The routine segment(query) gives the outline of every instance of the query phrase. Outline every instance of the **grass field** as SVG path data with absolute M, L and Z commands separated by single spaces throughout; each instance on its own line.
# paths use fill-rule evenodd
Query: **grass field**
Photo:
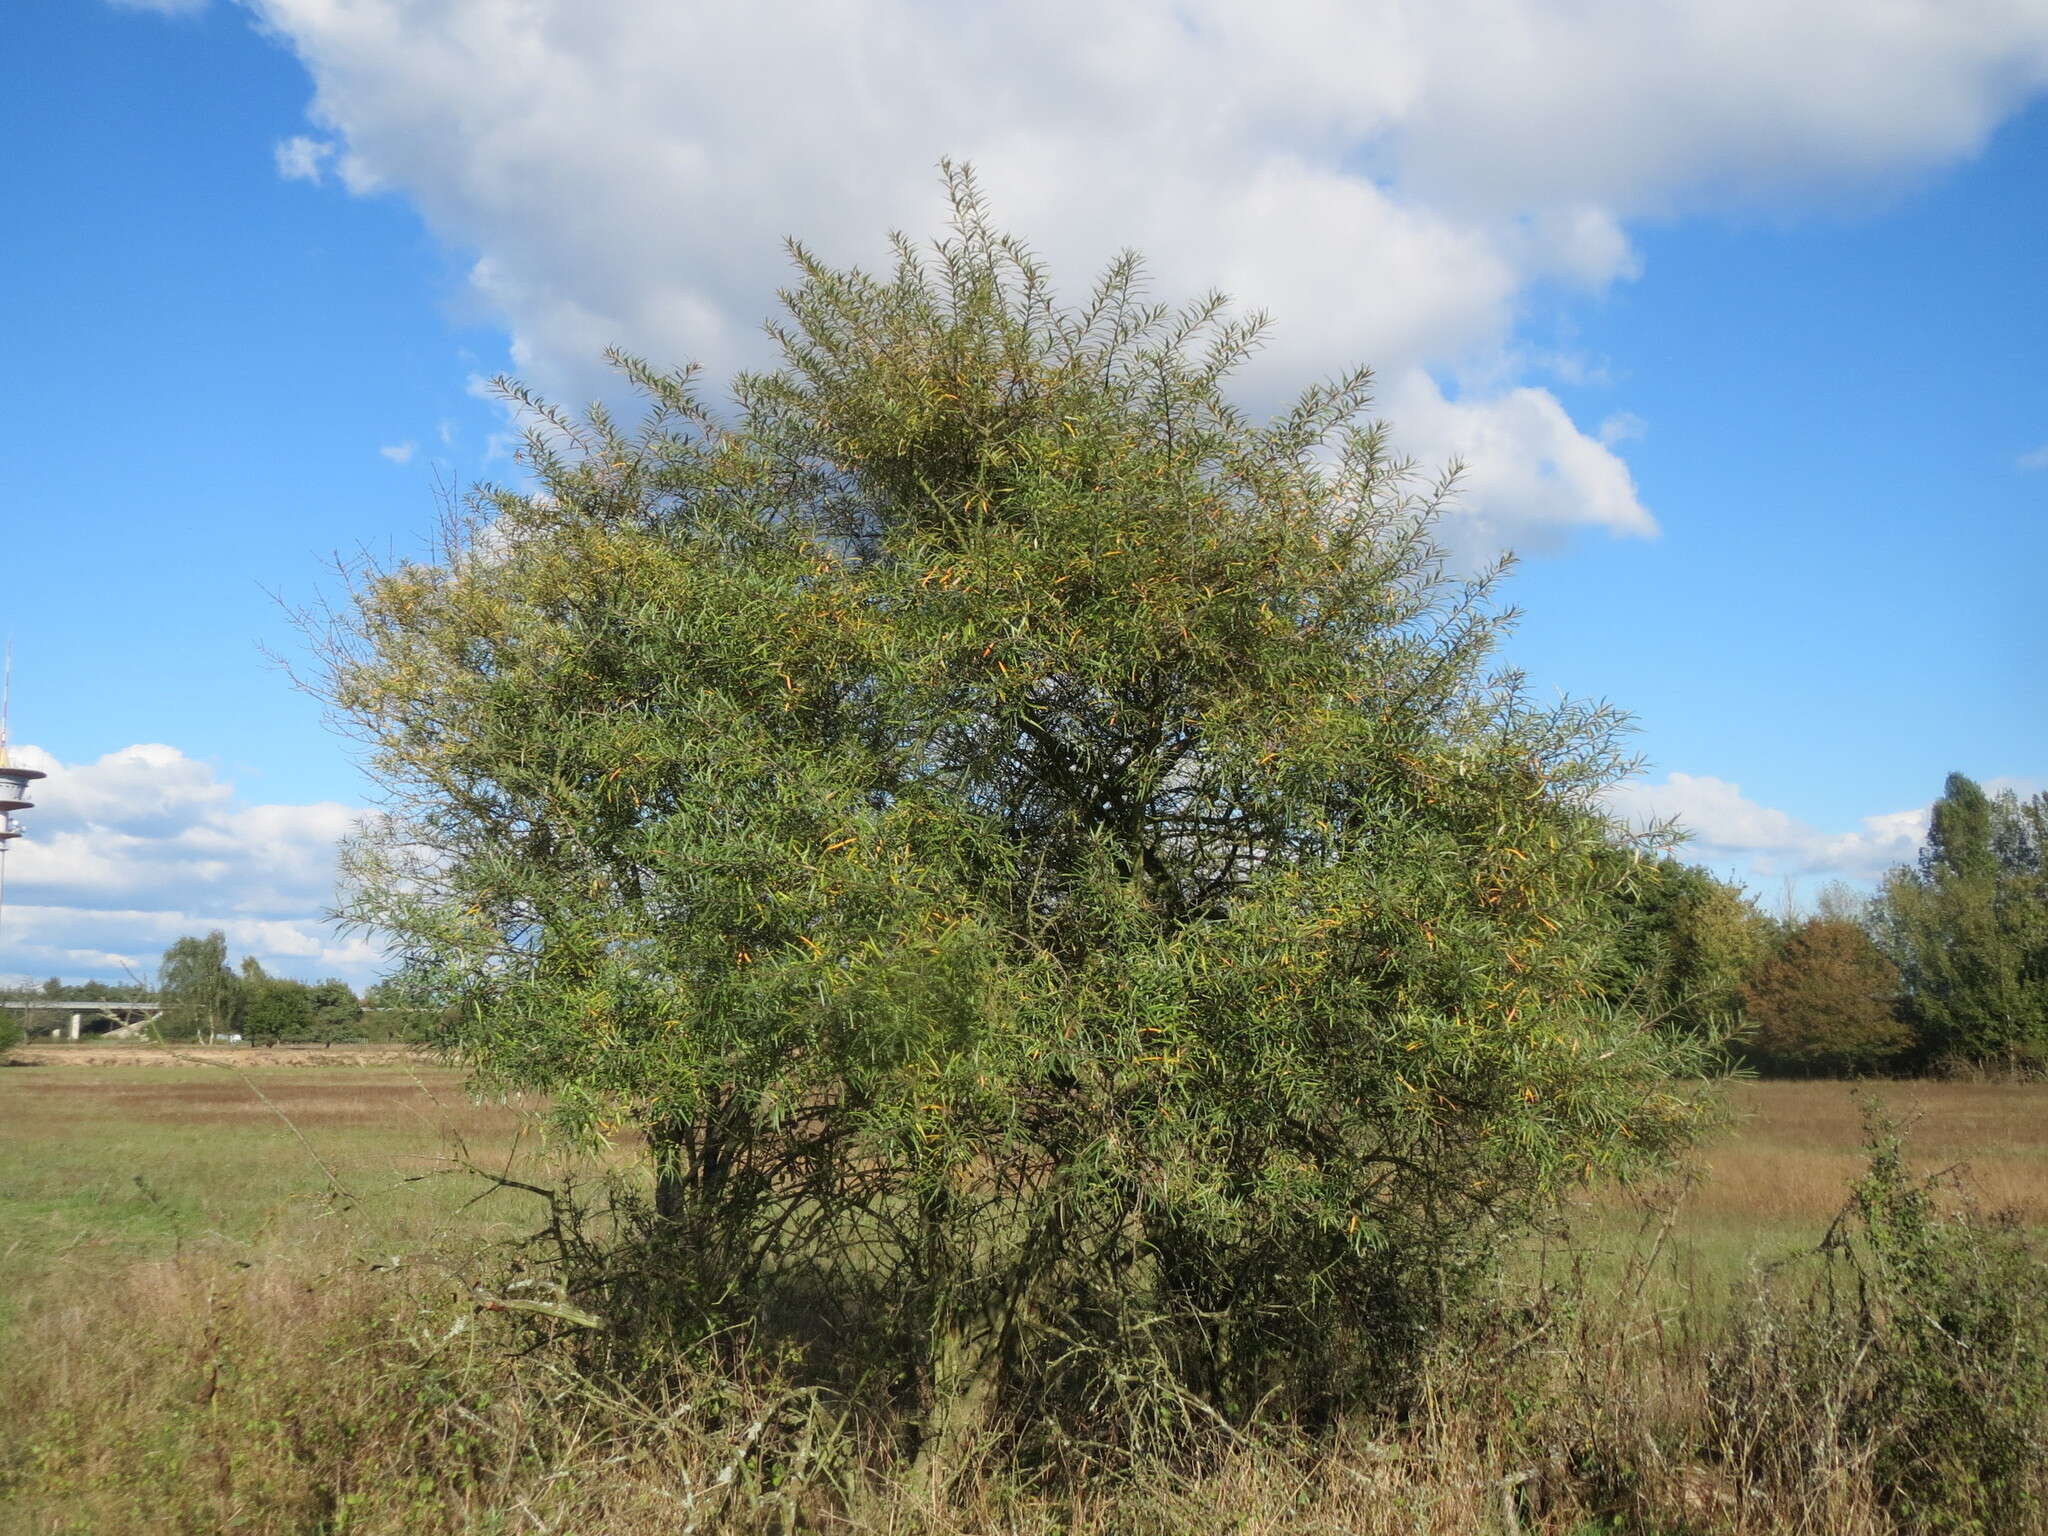
M 545 1417 L 566 1411 L 532 1384 L 444 1385 L 450 1402 L 495 1402 L 499 1462 L 451 1478 L 422 1463 L 454 1455 L 408 1396 L 412 1441 L 377 1439 L 387 1396 L 452 1367 L 447 1347 L 408 1354 L 428 1329 L 455 1330 L 472 1307 L 444 1257 L 534 1229 L 540 1203 L 464 1170 L 474 1164 L 548 1182 L 561 1173 L 521 1105 L 473 1102 L 456 1074 L 400 1053 L 265 1058 L 268 1053 L 49 1047 L 0 1072 L 0 1365 L 0 1398 L 42 1426 L 0 1482 L 0 1532 L 257 1531 L 679 1530 L 673 1489 L 714 1477 L 722 1430 L 679 1441 L 674 1423 L 619 1441 L 641 1403 L 599 1430 L 579 1407 L 575 1434 Z M 1568 1219 L 1583 1273 L 1653 1272 L 1652 1322 L 1717 1313 L 1753 1264 L 1813 1247 L 1864 1165 L 1858 1097 L 1842 1083 L 1738 1085 L 1733 1128 L 1702 1150 L 1692 1180 L 1660 1191 L 1587 1190 Z M 1253 1459 L 1155 1499 L 1184 1501 L 1178 1529 L 1504 1530 L 1649 1531 L 1653 1526 L 1593 1523 L 1577 1493 L 1503 1512 L 1493 1484 L 1431 1473 L 1411 1488 L 1369 1459 L 1281 1490 L 1274 1465 Z M 1913 1128 L 1913 1157 L 1927 1170 L 1964 1164 L 1980 1202 L 2029 1226 L 2048 1229 L 2048 1087 L 1915 1082 L 1876 1090 Z M 318 1411 L 352 1427 L 334 1451 L 293 1439 L 276 1404 L 302 1392 L 343 1394 Z M 1070 1502 L 1056 1518 L 1034 1504 L 1004 1517 L 1015 1530 L 1126 1530 L 1128 1507 L 1084 1512 Z M 1669 1530 L 1882 1530 L 1842 1503 L 1824 1523 L 1708 1518 Z M 894 1511 L 873 1523 L 887 1529 L 981 1529 L 971 1519 Z M 350 1481 L 380 1455 L 417 1478 L 415 1493 Z M 1678 1468 L 1667 1494 L 1727 1513 L 1733 1495 L 1690 1493 Z M 385 1365 L 326 1380 L 321 1359 L 340 1357 Z M 564 1469 L 637 1465 L 626 1484 Z M 501 1355 L 484 1350 L 461 1369 L 497 1373 Z M 1368 1484 L 1386 1495 L 1369 1519 L 1359 1513 Z M 785 1502 L 773 1518 L 797 1529 L 799 1508 Z
M 259 1250 L 341 1240 L 362 1248 L 431 1248 L 462 1237 L 531 1226 L 530 1213 L 472 1201 L 483 1185 L 460 1170 L 465 1158 L 498 1167 L 538 1155 L 538 1140 L 518 1106 L 472 1102 L 459 1074 L 391 1052 L 372 1065 L 362 1053 L 275 1066 L 257 1052 L 184 1052 L 172 1063 L 146 1048 L 53 1048 L 20 1052 L 30 1063 L 0 1070 L 0 1307 L 13 1311 L 27 1297 L 86 1283 L 116 1267 L 171 1258 L 185 1248 Z
M 60 1277 L 173 1255 L 182 1245 L 265 1245 L 344 1235 L 360 1248 L 432 1248 L 463 1237 L 505 1235 L 531 1228 L 536 1213 L 503 1192 L 472 1203 L 485 1185 L 462 1171 L 463 1162 L 530 1173 L 547 1152 L 522 1105 L 474 1102 L 457 1073 L 399 1052 L 180 1051 L 175 1062 L 149 1047 L 40 1047 L 18 1053 L 29 1062 L 0 1072 L 0 1309 Z M 1863 1167 L 1861 1102 L 1874 1096 L 1910 1125 L 1914 1157 L 1928 1171 L 1960 1166 L 1984 1208 L 2048 1228 L 2048 1086 L 1906 1082 L 1876 1085 L 1747 1082 L 1732 1089 L 1735 1126 L 1702 1149 L 1689 1181 L 1643 1191 L 1587 1190 L 1572 1226 L 1611 1253 L 1630 1242 L 1647 1209 L 1673 1208 L 1665 1243 L 1675 1272 L 1690 1270 L 1716 1286 L 1737 1278 L 1748 1265 L 1814 1243 Z
M 1631 1258 L 1644 1231 L 1661 1231 L 1660 1283 L 1686 1287 L 1688 1304 L 1711 1307 L 1753 1267 L 1813 1247 L 1842 1207 L 1852 1184 L 1865 1168 L 1864 1110 L 1875 1102 L 1905 1127 L 1913 1163 L 1923 1173 L 1957 1172 L 1959 1184 L 1984 1212 L 2048 1230 L 2048 1084 L 1907 1082 L 1852 1085 L 1839 1082 L 1747 1082 L 1730 1089 L 1734 1125 L 1699 1149 L 1685 1177 L 1665 1186 L 1633 1191 L 1594 1189 L 1576 1203 L 1573 1237 L 1611 1260 Z M 1668 1212 L 1668 1224 L 1648 1218 Z

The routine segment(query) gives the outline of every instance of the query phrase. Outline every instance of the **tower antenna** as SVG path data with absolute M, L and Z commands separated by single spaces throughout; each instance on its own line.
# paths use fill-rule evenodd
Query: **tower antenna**
M 12 645 L 10 635 L 4 644 L 4 659 L 0 659 L 0 769 L 8 764 L 8 722 L 11 704 Z M 0 934 L 4 934 L 6 867 L 5 855 L 13 839 L 20 834 L 13 830 L 11 816 L 0 811 Z
M 8 764 L 8 721 L 11 704 L 12 636 L 4 644 L 4 660 L 0 660 L 0 768 Z M 6 864 L 5 855 L 14 836 L 10 816 L 0 812 L 0 935 L 4 935 Z
M 4 918 L 4 856 L 9 846 L 21 833 L 14 820 L 14 813 L 32 808 L 33 802 L 26 797 L 30 783 L 46 776 L 42 771 L 13 765 L 9 761 L 7 742 L 8 717 L 11 704 L 11 640 L 5 645 L 4 660 L 0 660 L 0 918 Z

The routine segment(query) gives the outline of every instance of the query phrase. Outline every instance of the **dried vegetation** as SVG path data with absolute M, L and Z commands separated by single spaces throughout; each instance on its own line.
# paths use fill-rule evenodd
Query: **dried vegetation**
M 562 1174 L 520 1147 L 511 1111 L 466 1102 L 443 1075 L 264 1073 L 256 1086 L 193 1069 L 152 1075 L 7 1072 L 0 1088 L 0 1147 L 9 1157 L 0 1274 L 17 1300 L 0 1359 L 12 1429 L 0 1445 L 0 1532 L 24 1533 L 821 1531 L 1082 1533 L 1193 1532 L 1843 1533 L 2044 1531 L 2041 1269 L 2023 1224 L 2042 1221 L 2043 1090 L 1949 1083 L 1895 1091 L 1920 1110 L 1915 1159 L 1942 1166 L 1967 1153 L 1978 1188 L 2007 1195 L 2020 1219 L 1966 1218 L 1952 1185 L 1925 1186 L 1888 1142 L 1859 1153 L 1858 1109 L 1841 1084 L 1755 1085 L 1740 1094 L 1753 1119 L 1705 1157 L 1705 1176 L 1674 1210 L 1597 1192 L 1548 1252 L 1438 1346 L 1416 1394 L 1398 1409 L 1313 1432 L 1283 1423 L 1196 1438 L 1176 1456 L 1132 1463 L 1080 1443 L 1017 1455 L 1014 1440 L 989 1439 L 934 1478 L 913 1478 L 880 1399 L 827 1388 L 793 1351 L 728 1338 L 681 1350 L 622 1316 L 593 1331 L 574 1321 L 593 1298 L 547 1249 L 512 1240 L 537 1225 L 538 1201 L 480 1180 L 423 1177 L 459 1146 L 473 1163 L 549 1184 Z M 132 1195 L 108 1166 L 154 1140 L 164 1154 Z M 1745 1222 L 1757 1264 L 1697 1261 Z M 73 1203 L 52 1196 L 68 1167 Z

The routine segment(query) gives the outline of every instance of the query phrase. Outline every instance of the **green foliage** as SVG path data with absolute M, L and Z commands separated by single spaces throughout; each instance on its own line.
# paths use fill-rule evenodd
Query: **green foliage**
M 1912 1035 L 1899 1018 L 1899 973 L 1859 925 L 1844 920 L 1816 917 L 1794 926 L 1774 954 L 1754 967 L 1740 989 L 1751 1031 L 1744 1040 L 1745 1052 L 1764 1069 L 1800 1075 L 1851 1076 L 1883 1071 L 1896 1064 L 1912 1046 Z
M 1896 1128 L 1874 1109 L 1867 1117 L 1870 1164 L 1818 1254 L 1821 1269 L 1810 1289 L 1790 1300 L 1766 1286 L 1739 1312 L 1739 1336 L 1717 1365 L 1714 1394 L 1726 1436 L 1747 1446 L 1758 1471 L 1784 1475 L 1764 1462 L 1807 1460 L 1865 1466 L 1902 1531 L 1993 1533 L 2036 1529 L 2048 1504 L 2048 1291 L 2042 1258 L 2023 1229 L 1980 1217 L 1965 1200 L 1943 1199 L 1942 1181 L 1915 1178 Z
M 309 1002 L 311 1006 L 310 1037 L 326 1043 L 362 1037 L 363 1008 L 352 988 L 340 978 L 328 978 L 309 987 Z
M 343 981 L 331 978 L 313 985 L 269 976 L 252 956 L 244 959 L 241 986 L 241 1021 L 243 1031 L 254 1044 L 276 1044 L 282 1042 L 332 1042 L 359 1037 L 363 1009 L 351 988 Z
M 1922 872 L 1966 881 L 1991 880 L 1998 871 L 1998 861 L 1993 851 L 1993 805 L 1980 786 L 1963 774 L 1951 773 L 1945 782 L 1943 794 L 1932 808 L 1927 842 L 1921 855 Z
M 23 1042 L 25 1032 L 19 1016 L 13 1011 L 0 1006 L 0 1056 Z
M 227 942 L 223 932 L 216 930 L 202 938 L 188 936 L 178 939 L 165 952 L 159 966 L 158 995 L 165 1008 L 158 1030 L 167 1037 L 213 1037 L 234 1032 L 240 1016 L 243 989 L 227 962 Z
M 449 1030 L 449 1022 L 443 1009 L 393 1007 L 381 1009 L 366 1009 L 355 1029 L 356 1037 L 367 1041 L 382 1042 L 404 1042 L 428 1045 L 442 1044 Z
M 273 1045 L 287 1041 L 302 1041 L 314 1038 L 315 1006 L 312 989 L 301 982 L 258 975 L 243 981 L 241 1022 L 242 1032 L 252 1043 Z
M 1951 774 L 1934 810 L 1927 844 L 1917 868 L 1897 868 L 1886 878 L 1873 919 L 1879 942 L 1903 974 L 1907 1011 L 1923 1060 L 1932 1065 L 1954 1062 L 2038 1070 L 2048 1066 L 2048 794 L 2023 801 L 2009 791 L 1993 799 L 1962 774 Z
M 403 970 L 372 985 L 363 995 L 360 1020 L 356 1028 L 364 1039 L 382 1041 L 404 1041 L 426 1044 L 442 1044 L 451 1027 L 452 1017 L 449 999 L 437 992 L 431 979 L 413 970 Z
M 110 983 L 94 980 L 75 983 L 65 983 L 54 977 L 43 982 L 33 995 L 45 1000 L 58 1001 L 109 1002 L 151 1001 L 153 996 L 148 986 L 137 983 Z
M 690 379 L 621 362 L 650 405 L 640 429 L 564 417 L 533 399 L 532 490 L 485 496 L 438 562 L 366 573 L 329 679 L 335 705 L 368 738 L 394 817 L 351 853 L 356 916 L 397 936 L 413 969 L 458 1004 L 457 1045 L 486 1081 L 547 1091 L 564 1128 L 595 1139 L 630 1124 L 648 1137 L 671 1257 L 717 1316 L 768 1321 L 792 1287 L 826 1298 L 927 1407 L 926 1442 L 941 1451 L 994 1410 L 1052 1417 L 1127 1445 L 1190 1414 L 1316 1413 L 1396 1372 L 1461 1287 L 1560 1189 L 1592 1173 L 1653 1163 L 1683 1143 L 1699 1112 L 1673 1077 L 1702 1070 L 1708 1047 L 1608 1001 L 1616 831 L 1595 798 L 1623 769 L 1609 710 L 1533 703 L 1489 658 L 1506 618 L 1491 606 L 1496 573 L 1452 580 L 1429 534 L 1444 488 L 1419 482 L 1369 424 L 1364 373 L 1314 389 L 1270 426 L 1246 421 L 1222 389 L 1261 331 L 1212 298 L 1179 315 L 1146 303 L 1127 257 L 1075 308 L 955 178 L 955 233 L 881 276 L 829 269 L 799 248 L 776 372 L 740 378 L 729 418 L 700 405 Z
M 1617 887 L 1616 904 L 1621 936 L 1616 953 L 1618 974 L 1614 989 L 1672 1028 L 1714 1038 L 1727 1034 L 1741 1016 L 1744 977 L 1770 953 L 1775 937 L 1772 925 L 1739 886 L 1720 880 L 1705 869 L 1668 857 L 1639 867 Z

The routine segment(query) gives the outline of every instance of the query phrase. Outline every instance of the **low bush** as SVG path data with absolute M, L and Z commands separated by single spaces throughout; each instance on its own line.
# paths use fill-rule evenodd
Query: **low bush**
M 1738 1313 L 1734 1337 L 1711 1364 L 1709 1408 L 1718 1446 L 1767 1502 L 1795 1504 L 1821 1485 L 1851 1479 L 1866 1483 L 1900 1531 L 1999 1533 L 2040 1529 L 2048 1502 L 2048 1282 L 2036 1246 L 2016 1223 L 1980 1214 L 1956 1178 L 1912 1176 L 1897 1129 L 1874 1109 L 1868 1119 L 1870 1166 L 1818 1251 L 1804 1287 L 1788 1289 L 1784 1275 L 1762 1277 Z

